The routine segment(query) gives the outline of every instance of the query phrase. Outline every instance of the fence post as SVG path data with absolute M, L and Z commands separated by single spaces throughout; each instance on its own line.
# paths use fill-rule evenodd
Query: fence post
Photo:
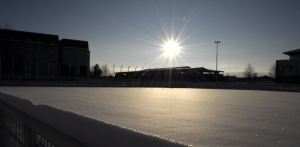
M 36 133 L 25 125 L 24 126 L 24 144 L 26 147 L 30 147 L 38 145 L 37 144 L 37 133 Z

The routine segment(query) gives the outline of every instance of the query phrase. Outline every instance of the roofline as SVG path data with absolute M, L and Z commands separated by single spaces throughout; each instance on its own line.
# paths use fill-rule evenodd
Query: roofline
M 14 30 L 0 29 L 0 30 L 11 31 L 23 33 L 29 33 L 43 35 L 47 35 L 60 37 L 58 35 L 50 34 L 43 33 L 31 32 L 26 31 Z
M 295 49 L 290 51 L 283 52 L 283 54 L 289 55 L 300 54 L 300 47 L 299 49 Z
M 142 72 L 157 71 L 161 70 L 161 68 L 157 68 L 153 69 L 149 69 L 151 70 L 147 69 L 135 71 L 127 71 L 119 72 L 115 72 L 115 74 L 118 73 L 127 73 Z M 215 70 L 210 70 L 203 68 L 206 70 L 203 72 L 207 72 L 205 71 L 210 72 L 215 72 Z M 189 68 L 186 70 L 192 70 L 197 68 Z M 219 70 L 216 72 L 225 72 L 223 71 L 219 71 Z M 163 69 L 166 70 L 168 70 L 168 68 Z
M 67 40 L 76 41 L 87 42 L 88 44 L 88 41 L 83 40 L 79 40 L 71 39 L 63 38 L 58 41 Z

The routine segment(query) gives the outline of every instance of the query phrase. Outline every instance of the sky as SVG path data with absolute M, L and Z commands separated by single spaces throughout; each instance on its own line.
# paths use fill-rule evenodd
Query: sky
M 300 8 L 300 0 L 294 0 L 146 0 L 113 0 L 107 1 L 103 0 L 85 1 L 76 0 L 70 1 L 60 1 L 56 0 L 48 1 L 32 0 L 28 1 L 14 0 L 1 0 L 0 11 L 0 24 L 8 23 L 16 30 L 59 35 L 59 39 L 65 38 L 89 41 L 90 64 L 107 64 L 111 71 L 119 72 L 122 65 L 123 71 L 131 71 L 152 68 L 187 66 L 194 67 L 204 67 L 212 70 L 216 70 L 216 57 L 218 62 L 217 68 L 227 74 L 242 77 L 247 64 L 252 64 L 259 76 L 267 75 L 270 68 L 277 60 L 288 59 L 287 55 L 282 54 L 283 52 L 300 48 Z M 164 50 L 165 43 L 173 40 L 179 47 L 179 52 L 173 56 L 168 56 Z M 216 56 L 217 48 L 215 41 L 221 41 L 218 45 L 218 58 Z

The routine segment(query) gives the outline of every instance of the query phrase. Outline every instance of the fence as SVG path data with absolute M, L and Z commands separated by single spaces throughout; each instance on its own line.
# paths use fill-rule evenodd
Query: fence
M 62 146 L 66 146 L 79 147 L 84 146 L 75 140 L 64 134 L 56 130 L 45 124 L 25 113 L 9 105 L 4 102 L 0 101 L 0 146 L 9 147 L 47 147 Z

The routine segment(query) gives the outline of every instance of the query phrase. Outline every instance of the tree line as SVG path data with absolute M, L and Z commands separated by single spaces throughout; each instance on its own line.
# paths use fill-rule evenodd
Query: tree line
M 114 75 L 110 72 L 108 65 L 107 67 L 107 64 L 99 66 L 99 64 L 95 64 L 95 65 L 90 67 L 90 77 L 100 77 L 105 76 L 103 77 L 112 76 Z
M 257 73 L 255 71 L 254 67 L 249 63 L 246 67 L 243 73 L 244 77 L 246 77 L 248 80 L 249 82 L 252 78 L 253 79 L 257 77 Z M 272 64 L 269 70 L 268 75 L 273 78 L 276 79 L 276 65 L 274 64 Z
M 7 23 L 2 24 L 4 25 L 0 24 L 0 29 L 13 30 L 12 24 L 11 26 L 9 23 Z

